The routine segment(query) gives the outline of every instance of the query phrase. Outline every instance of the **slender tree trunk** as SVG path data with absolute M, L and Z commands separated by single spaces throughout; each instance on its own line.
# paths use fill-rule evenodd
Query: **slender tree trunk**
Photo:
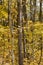
M 24 58 L 26 58 L 26 41 L 25 36 L 24 29 L 22 30 L 23 32 L 23 48 L 24 54 Z
M 39 19 L 42 23 L 42 0 L 40 0 L 40 10 Z
M 23 15 L 26 22 L 27 22 L 27 17 L 26 6 L 26 0 L 23 0 L 22 5 L 23 3 L 23 10 L 22 8 L 23 12 Z
M 35 22 L 35 18 L 36 6 L 36 0 L 33 0 L 33 4 L 32 11 L 32 21 Z
M 22 0 L 17 0 L 17 5 L 18 3 L 17 7 L 18 5 L 18 14 L 17 18 L 18 24 L 18 44 L 19 56 L 19 65 L 23 65 L 23 55 L 22 50 L 23 52 L 22 48 L 23 50 L 22 39 Z
M 35 22 L 35 18 L 36 10 L 36 0 L 34 0 L 33 5 L 33 12 L 34 10 L 33 17 L 33 22 Z
M 32 20 L 32 0 L 30 0 L 30 20 Z
M 22 8 L 24 19 L 26 23 L 26 27 L 28 27 L 27 17 L 26 6 L 26 0 L 23 0 L 22 5 L 23 3 L 23 8 Z M 25 36 L 24 29 L 22 29 L 23 35 L 23 46 L 24 54 L 24 58 L 26 58 L 26 41 Z M 26 30 L 28 30 L 27 28 Z M 23 24 L 22 25 L 23 27 Z
M 11 44 L 13 48 L 14 44 L 14 40 L 13 29 L 12 22 L 11 11 L 11 2 L 13 1 L 9 0 L 8 1 L 8 18 L 10 30 L 11 38 Z M 12 65 L 14 65 L 14 52 L 15 51 L 11 50 L 12 60 Z
M 26 8 L 26 0 L 22 0 L 24 1 L 22 2 L 23 8 L 22 9 L 24 18 L 26 25 L 26 30 L 28 31 L 27 27 L 28 27 L 27 15 Z

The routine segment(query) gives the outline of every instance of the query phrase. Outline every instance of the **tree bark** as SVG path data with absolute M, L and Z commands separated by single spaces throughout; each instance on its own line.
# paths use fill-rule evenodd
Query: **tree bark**
M 26 58 L 26 41 L 25 36 L 24 29 L 22 30 L 23 32 L 23 48 L 24 54 L 24 58 Z
M 23 15 L 26 22 L 27 22 L 27 18 L 26 7 L 26 0 L 23 0 L 22 5 L 23 3 L 23 10 L 22 8 L 23 12 Z
M 40 0 L 40 10 L 39 17 L 39 21 L 42 22 L 42 0 Z
M 22 38 L 22 0 L 17 0 L 18 12 L 17 18 L 18 26 L 18 44 L 19 56 L 19 65 L 23 65 L 23 55 L 22 51 L 23 51 Z
M 27 17 L 26 6 L 26 0 L 23 0 L 22 5 L 23 3 L 23 8 L 22 8 L 24 20 L 25 20 L 26 26 L 28 29 L 28 24 Z M 24 54 L 24 58 L 26 58 L 26 41 L 25 36 L 24 29 L 22 29 L 23 35 L 23 48 Z M 29 30 L 27 29 L 26 29 L 27 31 Z M 23 27 L 23 24 L 22 25 Z
M 12 22 L 13 24 L 11 14 L 11 2 L 13 1 L 9 0 L 8 1 L 8 18 L 10 31 L 11 37 L 11 44 L 13 49 L 14 45 L 14 38 L 13 31 L 13 27 Z M 11 52 L 12 60 L 12 65 L 14 65 L 14 52 L 12 48 Z
M 33 5 L 33 22 L 35 22 L 35 18 L 36 10 L 36 0 L 34 0 Z
M 32 0 L 30 0 L 30 20 L 32 20 Z

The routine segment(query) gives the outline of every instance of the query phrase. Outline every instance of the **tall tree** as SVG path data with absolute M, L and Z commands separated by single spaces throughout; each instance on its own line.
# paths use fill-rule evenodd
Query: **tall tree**
M 35 22 L 35 18 L 36 10 L 36 0 L 34 0 L 33 3 L 33 22 Z
M 42 23 L 42 0 L 40 0 L 40 11 L 39 15 L 39 19 Z
M 19 65 L 23 65 L 23 55 L 22 50 L 23 52 L 22 47 L 23 47 L 22 44 L 22 0 L 17 0 L 18 12 L 17 18 L 18 26 L 18 44 L 19 56 Z
M 23 7 L 22 11 L 23 9 L 23 15 L 26 22 L 27 22 L 27 17 L 26 6 L 26 0 L 24 0 L 22 1 Z
M 13 48 L 14 44 L 14 40 L 13 29 L 12 22 L 11 11 L 11 5 L 12 1 L 10 0 L 8 0 L 8 18 L 10 31 L 11 37 L 11 44 Z M 14 52 L 12 48 L 11 52 L 12 60 L 12 65 L 14 65 Z
M 32 0 L 30 0 L 30 20 L 32 20 Z
M 36 0 L 30 0 L 30 21 L 31 19 L 34 23 L 35 22 L 35 18 L 36 8 Z
M 26 40 L 25 36 L 24 29 L 22 29 L 23 35 L 23 48 L 24 54 L 24 58 L 26 58 Z
M 23 7 L 22 10 L 24 19 L 27 25 L 27 18 L 26 7 L 26 0 L 23 0 L 22 3 Z M 25 46 L 26 42 L 25 37 L 24 29 L 22 29 L 23 31 L 22 30 L 23 34 L 23 45 L 24 55 L 24 59 L 26 57 L 26 53 Z
M 32 21 L 35 22 L 35 18 L 36 6 L 36 0 L 32 0 Z

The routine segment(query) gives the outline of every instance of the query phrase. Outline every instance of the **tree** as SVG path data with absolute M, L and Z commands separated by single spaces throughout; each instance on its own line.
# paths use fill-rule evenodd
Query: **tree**
M 27 17 L 26 6 L 26 0 L 23 0 L 22 5 L 23 3 L 23 10 L 22 8 L 23 12 L 24 19 L 27 23 Z
M 32 20 L 32 0 L 30 0 L 30 20 Z
M 18 12 L 17 20 L 18 24 L 18 46 L 19 50 L 18 48 L 19 52 L 19 65 L 23 65 L 23 55 L 22 50 L 23 52 L 22 47 L 22 0 L 17 0 Z
M 28 23 L 27 22 L 27 17 L 26 6 L 26 0 L 23 0 L 22 4 L 23 6 L 22 10 L 23 12 L 23 16 L 27 26 Z M 23 45 L 24 55 L 24 59 L 26 56 L 26 47 L 25 49 L 26 41 L 25 36 L 24 29 L 22 29 L 23 35 Z M 23 20 L 23 22 L 24 22 L 24 21 Z M 23 24 L 22 25 L 23 27 Z
M 33 3 L 33 22 L 35 22 L 35 18 L 36 10 L 36 0 L 34 0 Z
M 42 0 L 40 0 L 40 11 L 39 15 L 39 19 L 42 23 Z
M 36 10 L 36 0 L 30 0 L 30 21 L 31 19 L 34 23 L 35 22 L 35 18 Z
M 24 54 L 24 58 L 26 58 L 26 41 L 25 36 L 24 29 L 22 29 L 23 33 L 23 48 Z
M 8 0 L 8 18 L 10 30 L 11 38 L 11 43 L 13 48 L 14 44 L 14 38 L 13 31 L 13 27 L 12 22 L 13 24 L 11 14 L 11 5 L 12 1 L 10 0 Z M 14 52 L 12 48 L 11 52 L 12 58 L 12 65 L 14 65 Z

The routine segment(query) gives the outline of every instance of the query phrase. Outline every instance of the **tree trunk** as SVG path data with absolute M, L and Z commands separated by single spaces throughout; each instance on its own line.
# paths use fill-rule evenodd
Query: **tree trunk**
M 33 22 L 35 22 L 35 18 L 36 10 L 36 0 L 34 0 L 33 5 Z
M 42 22 L 42 0 L 40 0 L 40 9 L 39 20 L 40 21 Z
M 24 29 L 22 30 L 23 32 L 23 48 L 24 54 L 24 58 L 26 58 L 26 41 L 25 36 Z
M 26 22 L 27 22 L 27 18 L 26 7 L 26 0 L 23 0 L 22 5 L 23 3 L 23 10 L 22 8 L 23 12 L 23 15 Z
M 32 0 L 30 0 L 30 20 L 32 20 Z
M 14 44 L 14 40 L 13 29 L 12 21 L 11 12 L 11 2 L 13 1 L 9 0 L 8 1 L 8 18 L 10 31 L 11 37 L 11 44 L 13 49 Z M 14 65 L 14 52 L 12 48 L 11 52 L 12 60 L 12 65 Z
M 23 52 L 22 48 L 23 50 L 22 46 L 23 48 L 22 41 L 22 0 L 18 0 L 17 2 L 18 10 L 17 23 L 18 21 L 18 44 L 19 56 L 19 65 L 23 65 L 23 55 L 22 50 Z
M 22 8 L 24 20 L 25 20 L 26 26 L 28 28 L 27 16 L 26 7 L 26 0 L 23 0 L 22 5 L 23 3 L 23 8 Z M 24 58 L 26 58 L 26 41 L 25 36 L 24 29 L 22 29 L 23 35 L 23 48 L 24 54 Z M 27 31 L 29 30 L 27 29 L 26 29 Z M 23 27 L 23 24 L 22 25 Z

